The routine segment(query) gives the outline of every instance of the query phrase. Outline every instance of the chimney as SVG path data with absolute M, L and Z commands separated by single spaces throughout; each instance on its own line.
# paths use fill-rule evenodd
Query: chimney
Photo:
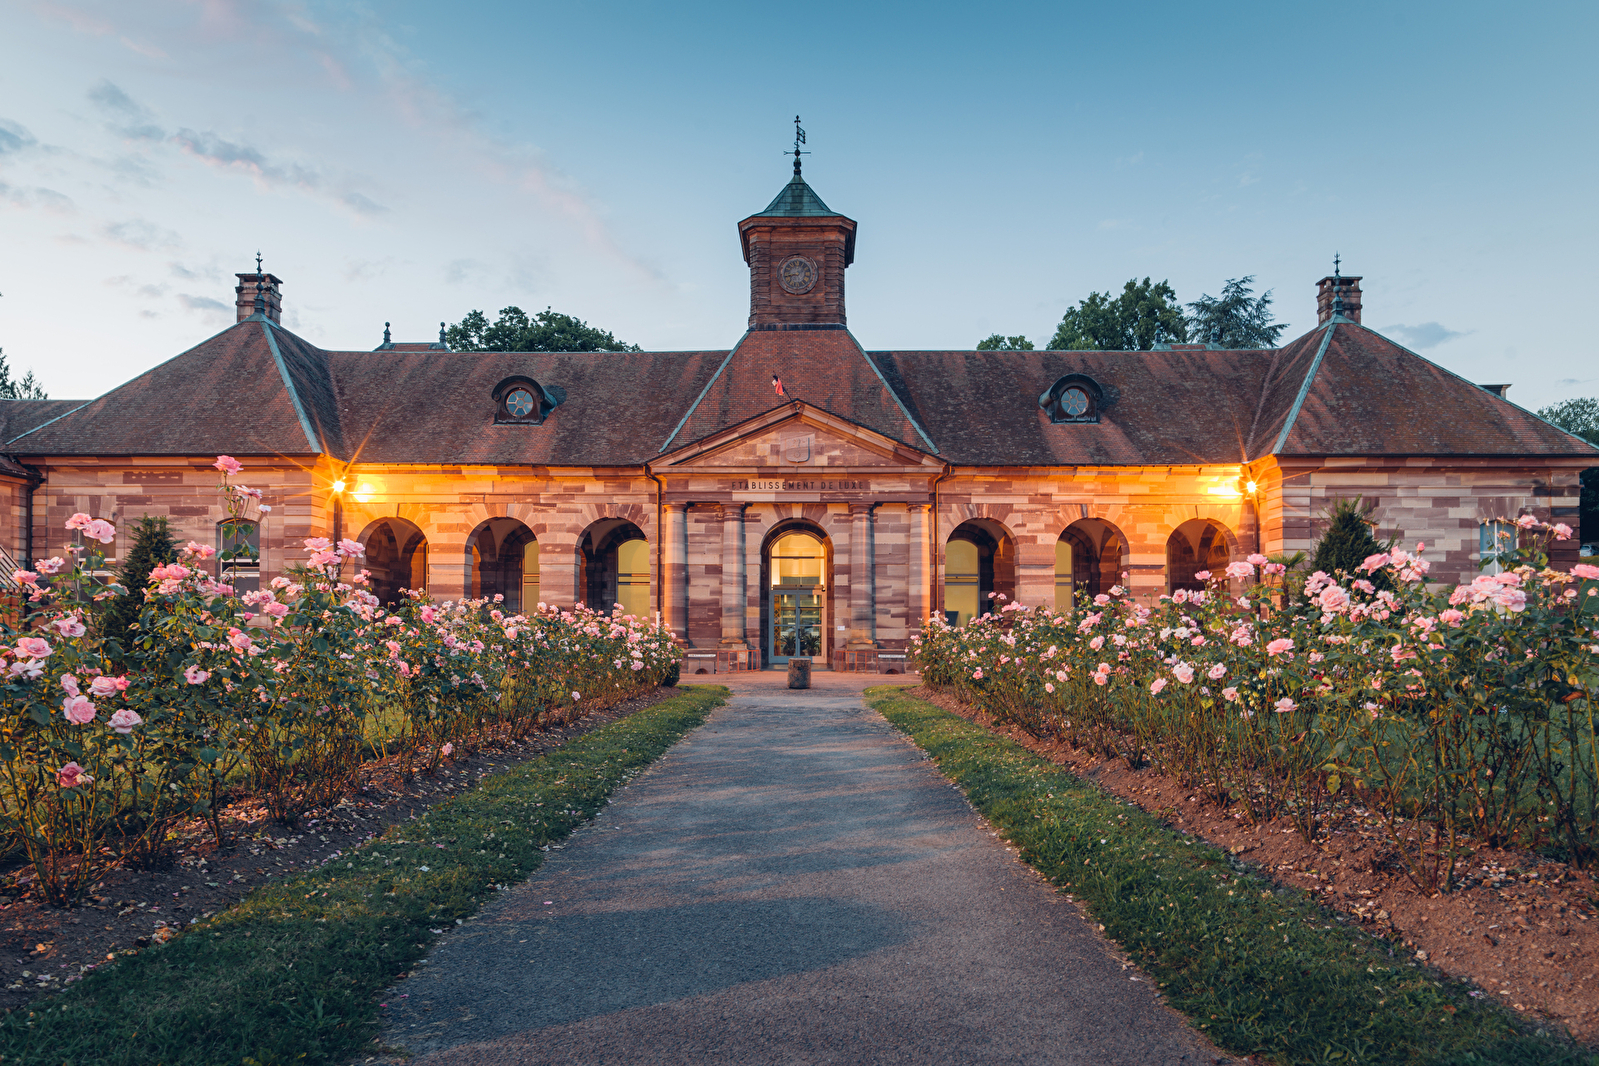
M 261 295 L 266 317 L 276 323 L 281 323 L 281 295 L 279 289 L 282 280 L 269 273 L 241 273 L 236 275 L 240 282 L 236 289 L 236 321 L 244 321 L 256 312 L 257 281 L 261 286 Z
M 1317 326 L 1327 323 L 1332 316 L 1336 289 L 1341 293 L 1342 299 L 1341 315 L 1357 324 L 1361 322 L 1361 293 L 1359 276 L 1334 276 L 1323 277 L 1318 284 L 1317 307 Z
M 1497 383 L 1495 384 L 1479 384 L 1480 388 L 1497 396 L 1503 399 L 1507 398 L 1507 392 L 1511 385 L 1510 383 Z

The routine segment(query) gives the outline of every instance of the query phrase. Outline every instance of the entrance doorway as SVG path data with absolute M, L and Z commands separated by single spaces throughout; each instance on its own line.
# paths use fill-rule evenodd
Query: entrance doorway
M 825 537 L 805 529 L 791 529 L 776 536 L 769 544 L 765 565 L 768 577 L 765 593 L 764 649 L 767 663 L 782 664 L 795 657 L 808 657 L 826 660 L 828 551 Z

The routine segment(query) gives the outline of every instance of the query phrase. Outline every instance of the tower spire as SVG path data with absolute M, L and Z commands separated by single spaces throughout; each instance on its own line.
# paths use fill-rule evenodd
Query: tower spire
M 1342 281 L 1340 272 L 1341 256 L 1335 251 L 1335 269 L 1333 279 L 1333 300 L 1331 309 L 1334 317 L 1343 317 L 1345 313 L 1345 308 L 1342 295 Z
M 254 313 L 264 316 L 266 310 L 262 270 L 262 257 L 258 249 L 255 259 L 257 267 L 254 303 Z

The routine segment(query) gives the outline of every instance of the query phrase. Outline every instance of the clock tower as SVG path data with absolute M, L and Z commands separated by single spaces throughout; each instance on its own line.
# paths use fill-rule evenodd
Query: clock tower
M 738 223 L 743 253 L 751 275 L 751 304 L 749 330 L 845 329 L 846 323 L 844 299 L 844 273 L 853 260 L 856 222 L 828 208 L 801 177 L 799 155 L 795 157 L 793 178 L 765 210 Z

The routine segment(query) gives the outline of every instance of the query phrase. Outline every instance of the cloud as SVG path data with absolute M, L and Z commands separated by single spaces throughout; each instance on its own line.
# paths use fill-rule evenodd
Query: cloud
M 129 275 L 124 275 L 106 279 L 105 284 L 116 287 L 122 287 L 132 289 L 135 294 L 152 299 L 165 295 L 167 291 L 167 286 L 150 283 L 140 284 L 139 280 Z
M 10 120 L 0 119 L 0 155 L 20 152 L 27 148 L 34 146 L 37 142 L 31 133 L 23 126 Z
M 1555 384 L 1562 387 L 1572 387 L 1590 382 L 1596 379 L 1591 378 L 1587 379 L 1565 378 L 1556 380 Z
M 470 259 L 456 259 L 447 264 L 445 271 L 445 282 L 453 285 L 477 280 L 488 275 L 487 265 L 476 260 Z
M 176 232 L 160 227 L 142 219 L 132 219 L 128 221 L 106 225 L 102 231 L 104 236 L 122 245 L 142 251 L 150 251 L 159 248 L 168 249 L 180 247 L 183 239 Z
M 0 181 L 0 199 L 22 208 L 38 208 L 57 215 L 72 214 L 75 210 L 75 205 L 71 198 L 57 191 L 42 187 L 30 187 L 14 186 Z
M 87 98 L 112 120 L 107 126 L 119 134 L 137 140 L 162 140 L 165 136 L 164 131 L 153 123 L 153 114 L 146 108 L 135 101 L 116 85 L 107 80 L 103 80 L 89 91 Z
M 233 306 L 213 298 L 181 293 L 177 295 L 177 301 L 190 311 L 195 311 L 207 314 L 231 314 L 236 310 Z
M 1396 336 L 1408 346 L 1417 350 L 1435 347 L 1450 340 L 1467 335 L 1468 331 L 1453 331 L 1435 321 L 1411 326 L 1400 324 L 1381 328 L 1379 332 Z
M 322 183 L 321 175 L 314 170 L 296 163 L 282 164 L 272 163 L 259 151 L 249 146 L 231 142 L 212 132 L 199 132 L 185 128 L 180 130 L 171 139 L 192 156 L 217 167 L 247 172 L 270 184 L 290 184 L 309 189 L 318 188 Z
M 374 216 L 388 213 L 388 208 L 355 191 L 346 192 L 340 199 L 342 203 L 361 214 L 369 216 Z

